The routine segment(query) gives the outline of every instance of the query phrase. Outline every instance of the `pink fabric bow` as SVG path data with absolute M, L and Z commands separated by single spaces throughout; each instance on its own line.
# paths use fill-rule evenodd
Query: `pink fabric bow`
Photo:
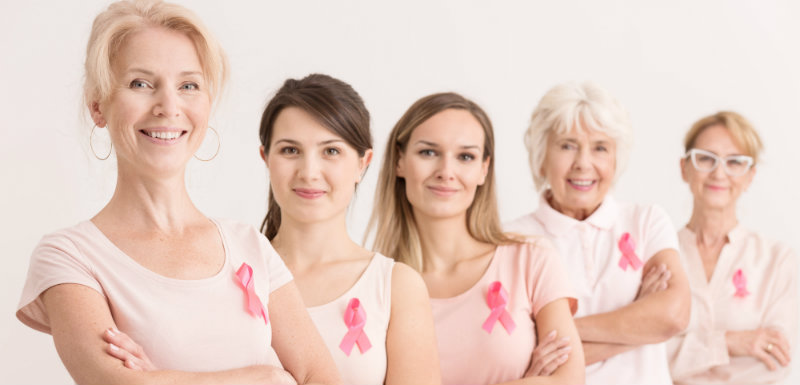
M 630 238 L 630 233 L 626 232 L 619 238 L 618 244 L 619 250 L 623 253 L 618 264 L 623 271 L 626 271 L 629 265 L 634 271 L 637 270 L 643 266 L 642 262 L 635 253 L 635 242 Z
M 733 276 L 732 280 L 734 285 L 736 289 L 734 296 L 739 298 L 743 298 L 750 294 L 746 288 L 747 282 L 746 278 L 743 273 L 742 269 L 738 269 Z
M 255 317 L 261 316 L 264 320 L 265 324 L 268 324 L 269 320 L 262 303 L 255 291 L 253 279 L 253 270 L 248 264 L 243 263 L 235 274 L 239 282 L 245 292 L 248 311 Z
M 366 334 L 363 329 L 366 321 L 366 315 L 365 311 L 357 298 L 352 298 L 349 302 L 346 310 L 344 314 L 344 319 L 345 325 L 349 328 L 340 345 L 340 349 L 348 356 L 349 356 L 355 343 L 357 344 L 362 354 L 371 348 L 371 344 Z
M 488 333 L 491 333 L 494 325 L 499 320 L 506 330 L 509 335 L 513 332 L 516 326 L 515 323 L 506 309 L 508 302 L 508 294 L 499 281 L 495 281 L 490 284 L 486 300 L 491 312 L 483 324 L 482 328 Z

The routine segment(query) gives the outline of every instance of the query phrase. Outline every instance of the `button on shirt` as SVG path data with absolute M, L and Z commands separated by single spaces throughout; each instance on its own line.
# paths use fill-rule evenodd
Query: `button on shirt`
M 660 251 L 667 249 L 678 250 L 678 240 L 668 215 L 659 206 L 618 203 L 609 195 L 594 213 L 582 222 L 562 214 L 551 207 L 542 194 L 537 210 L 508 224 L 505 230 L 525 235 L 545 235 L 554 243 L 562 258 L 577 294 L 579 306 L 575 318 L 616 310 L 633 302 L 640 286 L 643 268 L 635 269 L 629 266 L 624 271 L 619 265 L 622 255 L 618 243 L 623 234 L 628 233 L 635 246 L 635 254 L 644 263 Z M 643 346 L 588 366 L 586 370 L 586 382 L 591 385 L 614 384 L 671 384 L 665 343 Z

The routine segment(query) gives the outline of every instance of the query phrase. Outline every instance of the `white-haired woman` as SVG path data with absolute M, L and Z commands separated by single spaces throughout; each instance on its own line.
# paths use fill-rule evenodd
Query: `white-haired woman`
M 89 40 L 86 62 L 85 101 L 97 129 L 108 129 L 117 161 L 117 186 L 111 201 L 92 219 L 45 236 L 34 250 L 17 317 L 28 326 L 53 335 L 57 352 L 77 384 L 167 384 L 340 383 L 336 367 L 306 311 L 288 270 L 263 236 L 251 226 L 207 218 L 191 201 L 185 187 L 185 169 L 206 135 L 211 105 L 225 78 L 225 59 L 221 48 L 195 15 L 183 7 L 158 1 L 118 1 L 96 17 Z M 153 361 L 130 354 L 130 346 L 119 346 L 120 330 L 137 340 Z
M 507 225 L 506 229 L 523 234 L 545 235 L 555 243 L 570 273 L 571 281 L 577 291 L 579 306 L 575 321 L 583 343 L 587 367 L 586 378 L 589 384 L 671 384 L 664 342 L 685 328 L 689 318 L 690 297 L 689 286 L 681 266 L 676 235 L 668 217 L 660 207 L 617 202 L 608 194 L 628 155 L 631 139 L 631 128 L 625 110 L 607 91 L 591 83 L 566 83 L 554 87 L 545 94 L 536 108 L 525 136 L 534 182 L 541 194 L 538 210 Z M 651 272 L 647 280 L 643 280 L 644 272 Z
M 789 375 L 792 343 L 796 340 L 798 311 L 797 290 L 797 255 L 785 245 L 771 240 L 739 224 L 736 212 L 737 199 L 749 186 L 754 176 L 762 143 L 754 127 L 739 113 L 723 111 L 698 120 L 684 137 L 685 154 L 681 161 L 682 176 L 694 197 L 693 211 L 688 223 L 678 234 L 683 258 L 692 291 L 692 313 L 689 327 L 667 343 L 673 380 L 681 384 L 765 384 L 780 381 Z

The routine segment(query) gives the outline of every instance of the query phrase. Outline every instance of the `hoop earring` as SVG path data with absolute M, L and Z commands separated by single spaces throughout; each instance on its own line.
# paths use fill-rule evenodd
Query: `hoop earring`
M 113 143 L 111 143 L 108 153 L 103 157 L 98 156 L 96 152 L 93 147 L 93 134 L 97 126 L 94 124 L 92 129 L 90 133 L 89 143 L 91 151 L 96 158 L 100 160 L 107 160 L 110 156 L 113 149 Z
M 211 157 L 207 159 L 203 159 L 199 157 L 195 154 L 193 155 L 196 159 L 201 161 L 206 162 L 213 160 L 218 154 L 220 149 L 221 142 L 219 133 L 211 126 L 209 126 L 209 129 L 214 132 L 214 133 L 217 137 L 217 147 L 215 152 L 212 157 Z

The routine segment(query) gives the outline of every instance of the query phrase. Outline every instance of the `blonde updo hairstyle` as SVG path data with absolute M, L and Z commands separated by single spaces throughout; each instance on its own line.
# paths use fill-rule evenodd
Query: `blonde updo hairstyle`
M 110 97 L 114 86 L 112 61 L 126 41 L 129 36 L 143 29 L 157 27 L 185 34 L 194 43 L 208 88 L 210 99 L 215 100 L 222 90 L 227 79 L 227 60 L 221 46 L 197 16 L 193 12 L 182 6 L 157 0 L 121 0 L 113 3 L 95 18 L 88 43 L 85 64 L 84 103 L 91 109 L 92 103 L 106 101 Z
M 529 163 L 535 186 L 538 191 L 545 189 L 548 183 L 541 170 L 546 156 L 548 140 L 551 134 L 566 134 L 579 127 L 603 132 L 616 142 L 615 181 L 617 180 L 628 159 L 632 142 L 632 128 L 626 111 L 620 103 L 606 90 L 591 82 L 569 82 L 552 87 L 541 99 L 534 111 L 528 128 L 524 136 L 524 142 L 529 154 Z
M 758 163 L 758 158 L 760 153 L 763 149 L 763 144 L 757 132 L 750 122 L 744 116 L 732 111 L 721 111 L 716 113 L 702 118 L 693 124 L 687 133 L 684 139 L 685 153 L 693 148 L 697 139 L 704 130 L 710 127 L 719 125 L 727 129 L 734 141 L 744 152 L 742 155 L 752 156 L 754 165 Z

